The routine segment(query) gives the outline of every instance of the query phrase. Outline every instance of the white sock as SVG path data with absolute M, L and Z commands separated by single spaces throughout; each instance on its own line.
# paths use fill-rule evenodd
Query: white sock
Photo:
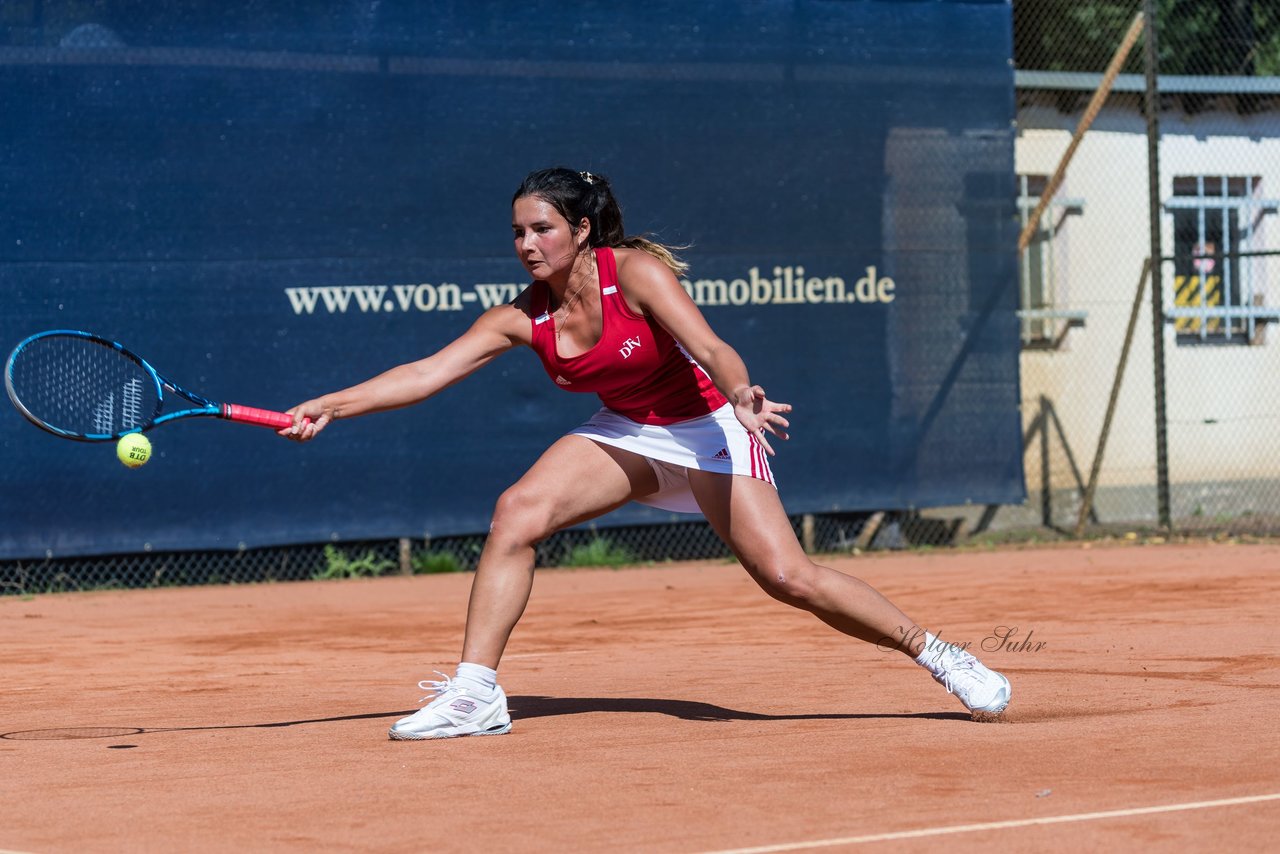
M 497 674 L 496 670 L 474 663 L 463 662 L 458 665 L 456 672 L 455 680 L 485 696 L 492 694 L 497 686 L 496 678 Z
M 938 650 L 934 648 L 937 641 L 937 637 L 925 630 L 925 644 L 921 651 L 916 658 L 916 662 L 932 671 L 938 662 Z

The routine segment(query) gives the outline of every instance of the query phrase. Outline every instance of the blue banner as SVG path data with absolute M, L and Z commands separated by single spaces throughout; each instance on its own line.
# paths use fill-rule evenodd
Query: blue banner
M 529 170 L 561 164 L 610 176 L 631 231 L 684 245 L 693 270 L 683 284 L 773 398 L 794 404 L 793 436 L 773 464 L 790 513 L 1022 501 L 1010 5 L 1000 2 L 754 2 L 729 16 L 720 2 L 585 3 L 472 3 L 401 3 L 186 2 L 91 6 L 84 20 L 50 19 L 41 3 L 7 17 L 0 46 L 1 174 L 6 210 L 0 232 L 0 348 L 45 328 L 85 329 L 124 342 L 177 382 L 211 398 L 278 410 L 432 352 L 468 327 L 485 307 L 510 300 L 527 283 L 510 245 L 510 194 Z M 593 397 L 560 393 L 528 352 L 516 351 L 419 407 L 336 424 L 318 441 L 299 447 L 255 428 L 188 420 L 152 432 L 155 458 L 137 471 L 116 463 L 113 446 L 60 441 L 32 427 L 10 406 L 0 411 L 0 559 L 483 533 L 495 498 L 556 438 L 585 419 L 598 405 Z M 617 524 L 670 520 L 670 514 L 633 505 L 608 517 Z

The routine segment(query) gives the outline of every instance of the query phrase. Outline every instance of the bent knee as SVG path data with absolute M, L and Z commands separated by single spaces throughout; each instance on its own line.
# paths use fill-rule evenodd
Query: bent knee
M 505 490 L 496 503 L 490 527 L 490 538 L 516 545 L 533 545 L 554 533 L 551 508 L 532 491 L 517 484 Z
M 789 564 L 777 564 L 754 573 L 758 583 L 773 597 L 798 607 L 806 607 L 813 599 L 816 588 L 818 567 L 809 562 Z

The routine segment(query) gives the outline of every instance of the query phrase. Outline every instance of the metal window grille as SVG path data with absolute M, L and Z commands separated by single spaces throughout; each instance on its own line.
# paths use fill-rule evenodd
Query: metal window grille
M 1164 206 L 1174 219 L 1174 270 L 1172 315 L 1180 343 L 1257 343 L 1258 323 L 1275 312 L 1265 306 L 1265 258 L 1253 255 L 1251 250 L 1261 246 L 1266 214 L 1276 212 L 1278 201 L 1261 198 L 1261 177 L 1253 176 L 1236 177 L 1196 175 L 1174 177 L 1173 195 Z
M 1033 238 L 1020 258 L 1020 308 L 1018 313 L 1023 347 L 1029 349 L 1055 349 L 1062 346 L 1068 329 L 1083 324 L 1086 312 L 1067 309 L 1069 297 L 1061 267 L 1065 256 L 1066 226 L 1069 217 L 1083 213 L 1084 200 L 1063 197 L 1059 192 L 1052 201 L 1047 212 L 1038 222 Z M 1049 176 L 1040 174 L 1023 174 L 1018 176 L 1020 227 L 1025 228 L 1049 182 Z

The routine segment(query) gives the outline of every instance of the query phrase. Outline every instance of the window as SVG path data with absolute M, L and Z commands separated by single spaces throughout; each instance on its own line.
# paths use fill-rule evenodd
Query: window
M 1171 312 L 1179 344 L 1257 344 L 1260 323 L 1276 314 L 1265 307 L 1265 280 L 1267 256 L 1275 253 L 1260 252 L 1265 214 L 1276 210 L 1276 202 L 1262 199 L 1260 178 L 1252 176 L 1174 176 L 1172 197 L 1165 205 L 1173 217 L 1173 307 Z
M 1056 196 L 1042 214 L 1028 246 L 1020 258 L 1020 320 L 1023 347 L 1029 349 L 1056 349 L 1062 345 L 1069 328 L 1083 324 L 1084 312 L 1067 310 L 1066 278 L 1064 264 L 1066 245 L 1065 225 L 1068 215 L 1082 213 L 1083 202 Z M 1018 175 L 1021 228 L 1025 229 L 1048 184 L 1049 178 L 1045 175 Z

